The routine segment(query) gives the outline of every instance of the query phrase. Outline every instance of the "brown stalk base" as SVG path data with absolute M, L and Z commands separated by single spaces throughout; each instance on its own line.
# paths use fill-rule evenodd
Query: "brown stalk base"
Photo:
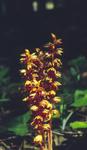
M 52 130 L 49 130 L 48 135 L 48 150 L 53 150 L 52 147 Z

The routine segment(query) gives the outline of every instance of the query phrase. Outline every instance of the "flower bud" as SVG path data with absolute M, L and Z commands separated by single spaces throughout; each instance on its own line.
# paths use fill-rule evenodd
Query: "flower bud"
M 51 33 L 51 37 L 53 42 L 56 41 L 56 37 L 55 34 Z

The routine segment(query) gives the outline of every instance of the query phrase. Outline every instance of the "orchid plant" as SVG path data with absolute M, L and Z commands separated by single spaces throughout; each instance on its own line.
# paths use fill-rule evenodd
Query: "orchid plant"
M 56 95 L 57 92 L 61 83 L 59 82 L 59 78 L 61 78 L 61 74 L 59 70 L 60 70 L 62 64 L 61 59 L 60 59 L 63 52 L 63 50 L 61 47 L 62 42 L 61 39 L 57 39 L 54 33 L 51 34 L 51 39 L 52 41 L 47 44 L 43 47 L 44 50 L 37 48 L 36 48 L 34 53 L 29 53 L 31 52 L 27 49 L 24 50 L 26 51 L 22 54 L 21 55 L 20 62 L 24 64 L 24 68 L 20 70 L 21 73 L 24 79 L 24 92 L 26 96 L 23 100 L 24 101 L 26 101 L 32 113 L 33 118 L 31 124 L 33 127 L 35 131 L 34 143 L 40 146 L 40 150 L 52 150 L 52 117 L 55 113 L 56 114 L 59 116 L 60 114 L 58 110 L 56 110 L 55 104 L 60 102 L 61 100 L 61 98 Z

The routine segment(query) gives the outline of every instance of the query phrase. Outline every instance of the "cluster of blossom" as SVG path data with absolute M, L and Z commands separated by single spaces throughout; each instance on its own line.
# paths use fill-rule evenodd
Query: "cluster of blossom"
M 61 100 L 61 98 L 57 96 L 56 95 L 57 92 L 59 87 L 61 84 L 58 80 L 61 76 L 59 69 L 60 68 L 62 64 L 60 58 L 61 54 L 62 56 L 63 51 L 61 47 L 61 39 L 57 39 L 55 35 L 52 32 L 51 36 L 51 40 L 53 40 L 44 46 L 45 50 L 44 50 L 37 48 L 35 49 L 35 53 L 32 53 L 32 55 L 28 49 L 25 49 L 25 51 L 22 55 L 21 53 L 21 57 L 20 61 L 24 64 L 24 69 L 20 70 L 20 71 L 24 78 L 24 90 L 26 94 L 26 97 L 22 100 L 26 101 L 31 111 L 32 111 L 33 119 L 31 123 L 31 124 L 36 131 L 36 136 L 34 137 L 34 141 L 35 143 L 40 145 L 44 145 L 45 135 L 47 136 L 48 133 L 51 128 L 51 122 L 53 114 L 55 114 L 59 115 L 59 111 L 55 109 L 55 104 L 60 102 Z

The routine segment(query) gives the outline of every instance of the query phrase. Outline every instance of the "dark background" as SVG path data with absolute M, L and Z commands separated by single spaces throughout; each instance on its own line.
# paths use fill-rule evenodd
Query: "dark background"
M 19 61 L 20 53 L 24 50 L 22 49 L 28 48 L 32 49 L 36 47 L 40 47 L 48 41 L 49 41 L 51 32 L 55 33 L 58 36 L 63 39 L 64 54 L 63 57 L 64 64 L 69 60 L 78 56 L 84 55 L 87 56 L 87 8 L 86 1 L 74 0 L 53 0 L 55 5 L 55 9 L 51 10 L 47 10 L 45 7 L 47 1 L 52 1 L 52 0 L 36 0 L 38 3 L 38 11 L 34 12 L 32 5 L 32 4 L 34 0 L 0 0 L 0 64 L 4 64 L 10 66 L 15 77 L 16 79 L 19 67 Z
M 37 47 L 41 47 L 47 42 L 50 40 L 50 33 L 54 33 L 58 36 L 56 37 L 62 38 L 63 42 L 63 45 L 64 53 L 62 58 L 64 70 L 66 66 L 68 61 L 74 58 L 76 58 L 80 56 L 86 56 L 87 58 L 87 7 L 86 0 L 4 0 L 0 0 L 0 66 L 3 65 L 10 68 L 10 73 L 12 83 L 14 83 L 13 81 L 21 83 L 20 82 L 21 78 L 19 74 L 19 70 L 21 66 L 19 62 L 20 56 L 20 55 L 26 47 L 32 51 L 33 51 L 33 49 Z M 13 95 L 11 96 L 10 97 L 11 101 L 4 103 L 3 104 L 5 108 L 5 110 L 10 110 L 8 114 L 4 113 L 4 118 L 2 114 L 1 113 L 0 120 L 3 124 L 3 125 L 11 119 L 13 119 L 13 117 L 18 116 L 23 113 L 27 111 L 26 109 L 27 105 L 22 102 L 20 102 L 21 100 L 21 94 L 19 94 L 18 87 L 17 88 L 17 94 L 16 94 L 12 94 L 12 91 L 13 90 L 9 90 L 9 95 Z M 79 142 L 75 140 L 73 144 L 71 138 L 69 141 L 69 145 L 71 149 L 75 149 L 77 146 L 77 149 L 82 149 L 86 147 L 87 147 L 87 135 L 86 138 Z M 45 6 L 48 1 L 50 1 L 54 3 L 55 7 L 53 10 L 47 10 Z M 36 13 L 33 9 L 32 5 L 34 1 L 38 2 L 38 10 Z M 72 86 L 77 89 L 76 85 L 71 83 L 69 88 L 72 88 Z M 86 80 L 84 80 L 84 83 L 86 83 Z M 9 88 L 7 87 L 5 86 L 5 88 Z

